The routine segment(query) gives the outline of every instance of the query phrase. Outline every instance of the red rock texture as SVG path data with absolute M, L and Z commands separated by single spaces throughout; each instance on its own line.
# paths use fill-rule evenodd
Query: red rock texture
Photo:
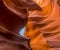
M 31 48 L 29 44 L 29 41 L 31 41 L 27 38 L 23 37 L 20 35 L 19 34 L 20 29 L 24 27 L 26 24 L 26 19 L 27 19 L 24 15 L 22 16 L 15 13 L 8 8 L 9 7 L 11 6 L 8 6 L 8 7 L 4 4 L 8 2 L 3 2 L 7 0 L 0 0 L 0 50 L 31 50 Z M 20 14 L 21 12 L 24 14 L 25 12 L 27 16 L 27 12 L 26 11 L 28 10 L 24 10 L 24 12 L 22 12 L 21 10 Z M 13 11 L 13 8 L 12 9 Z M 23 17 L 23 18 L 22 19 L 22 17 Z
M 30 38 L 31 39 L 30 44 L 32 48 L 32 50 L 51 50 L 51 48 L 52 47 L 52 49 L 53 50 L 56 50 L 57 50 L 56 47 L 54 47 L 56 48 L 54 49 L 55 48 L 53 47 L 51 46 L 55 46 L 59 47 L 57 46 L 59 46 L 58 43 L 60 39 L 60 8 L 59 3 L 60 5 L 60 0 L 47 0 L 49 1 L 45 0 L 35 0 L 33 1 L 37 3 L 37 5 L 39 5 L 41 7 L 42 11 L 37 10 L 33 11 L 29 11 L 28 23 L 27 23 L 25 31 L 25 36 Z M 56 44 L 57 45 L 55 45 L 55 44 Z M 50 46 L 50 47 L 49 48 L 49 46 Z

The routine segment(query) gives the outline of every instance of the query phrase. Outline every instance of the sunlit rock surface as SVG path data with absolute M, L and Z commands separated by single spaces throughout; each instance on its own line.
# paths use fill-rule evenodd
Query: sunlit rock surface
M 60 22 L 59 24 L 60 20 L 60 0 L 47 0 L 49 1 L 45 0 L 0 0 L 0 39 L 1 37 L 0 44 L 1 42 L 0 46 L 1 50 L 10 50 L 8 49 L 13 50 L 13 49 L 16 50 L 20 50 L 18 49 L 25 50 L 31 50 L 32 47 L 32 50 L 59 50 L 60 48 L 60 43 L 59 45 L 60 39 L 60 33 L 59 35 L 60 31 Z M 26 23 L 25 20 L 26 22 L 28 18 L 27 26 L 26 24 L 25 31 L 25 35 L 24 33 L 25 37 L 23 37 L 18 34 L 21 29 L 22 28 L 24 27 Z M 30 39 L 27 39 L 28 37 Z M 25 38 L 26 36 L 27 38 Z
M 49 1 L 45 0 L 34 0 L 34 2 L 36 2 L 42 9 L 42 11 L 37 10 L 33 11 L 29 11 L 28 23 L 27 24 L 25 30 L 25 35 L 24 33 L 25 36 L 30 38 L 31 39 L 30 44 L 32 48 L 32 50 L 60 50 L 60 42 L 59 44 L 60 40 L 60 5 L 59 7 L 60 3 L 60 0 L 47 0 Z

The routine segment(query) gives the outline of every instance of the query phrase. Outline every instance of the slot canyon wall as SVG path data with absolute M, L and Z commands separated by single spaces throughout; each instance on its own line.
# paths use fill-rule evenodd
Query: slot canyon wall
M 14 5 L 13 1 L 16 1 L 14 0 L 0 0 L 0 50 L 31 50 L 31 48 L 29 44 L 29 39 L 25 37 L 22 37 L 19 33 L 19 32 L 26 24 L 26 18 L 27 20 L 26 16 L 29 14 L 26 12 L 28 10 L 24 10 L 24 13 L 23 10 L 19 11 L 16 9 L 15 8 L 13 5 Z M 10 1 L 10 2 L 9 3 L 9 1 Z M 13 2 L 11 2 L 11 1 L 12 1 Z M 12 3 L 13 3 L 13 4 L 12 5 Z M 23 14 L 23 15 L 22 16 L 22 14 Z M 27 15 L 24 15 L 25 14 Z
M 40 6 L 42 10 L 41 11 L 37 10 L 29 11 L 28 22 L 25 28 L 25 32 L 24 35 L 29 38 L 31 39 L 30 44 L 32 48 L 32 50 L 60 50 L 60 42 L 59 44 L 60 40 L 60 0 L 32 0 L 36 3 L 38 3 L 36 4 Z
M 0 45 L 1 43 L 0 48 L 2 50 L 14 50 L 12 49 L 17 50 L 31 50 L 32 47 L 32 50 L 60 50 L 60 33 L 59 35 L 60 31 L 60 22 L 59 24 L 60 20 L 60 0 L 47 0 L 49 1 L 45 0 L 0 0 Z M 19 36 L 19 32 L 25 25 L 25 29 L 24 36 L 23 38 L 20 34 Z

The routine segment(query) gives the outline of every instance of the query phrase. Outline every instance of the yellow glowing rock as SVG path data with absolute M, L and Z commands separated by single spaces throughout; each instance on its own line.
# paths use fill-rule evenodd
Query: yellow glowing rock
M 25 34 L 24 34 L 27 37 L 31 39 L 30 44 L 33 50 L 50 50 L 49 46 L 48 45 L 46 40 L 48 39 L 44 37 L 44 34 L 47 33 L 49 34 L 49 33 L 52 33 L 53 36 L 55 33 L 58 33 L 60 29 L 59 26 L 60 25 L 59 21 L 60 21 L 60 9 L 59 6 L 58 7 L 57 0 L 48 0 L 48 1 L 47 0 L 34 0 L 34 2 L 36 2 L 42 8 L 42 11 L 36 10 L 36 11 L 29 11 L 29 17 L 28 17 L 28 22 L 25 29 Z M 55 30 L 56 28 L 57 30 Z M 32 19 L 29 19 L 32 18 Z M 42 1 L 40 2 L 40 1 Z M 59 24 L 58 23 L 59 23 Z M 57 28 L 58 28 L 58 29 Z M 47 36 L 47 35 L 46 36 Z M 50 35 L 49 36 L 50 36 Z

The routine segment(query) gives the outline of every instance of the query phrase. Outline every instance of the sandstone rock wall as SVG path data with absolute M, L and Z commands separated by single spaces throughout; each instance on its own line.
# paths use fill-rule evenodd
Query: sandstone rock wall
M 24 33 L 25 36 L 30 38 L 31 39 L 30 44 L 32 48 L 32 50 L 53 50 L 57 50 L 57 48 L 60 48 L 60 47 L 57 46 L 59 46 L 58 43 L 60 39 L 60 33 L 59 35 L 60 31 L 60 6 L 59 8 L 60 1 L 59 3 L 60 0 L 47 0 L 49 1 L 45 0 L 34 0 L 34 2 L 36 2 L 42 9 L 42 11 L 37 10 L 33 11 L 29 11 L 28 23 L 27 23 L 25 31 L 25 35 Z M 53 47 L 56 45 L 54 44 L 58 44 L 56 46 L 58 47 Z M 50 47 L 49 48 L 49 46 L 50 46 Z M 56 49 L 54 49 L 54 48 L 55 48 Z

